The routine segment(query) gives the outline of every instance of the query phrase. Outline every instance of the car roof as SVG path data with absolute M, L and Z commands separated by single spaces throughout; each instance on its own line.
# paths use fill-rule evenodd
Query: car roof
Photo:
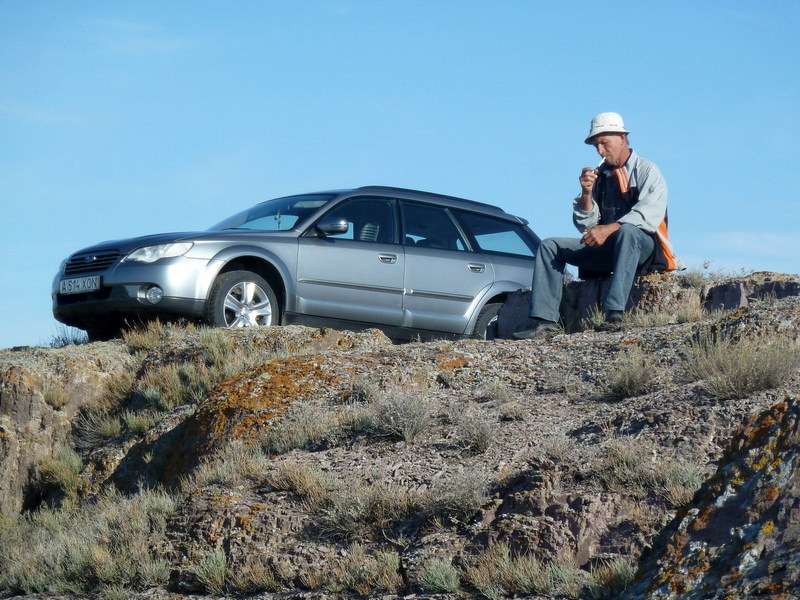
M 390 186 L 370 185 L 348 190 L 340 190 L 339 193 L 373 193 L 388 194 L 399 198 L 417 200 L 432 200 L 438 204 L 453 208 L 458 208 L 490 214 L 509 219 L 515 220 L 523 224 L 527 224 L 527 220 L 506 212 L 500 207 L 486 203 L 476 201 L 453 196 L 418 190 Z

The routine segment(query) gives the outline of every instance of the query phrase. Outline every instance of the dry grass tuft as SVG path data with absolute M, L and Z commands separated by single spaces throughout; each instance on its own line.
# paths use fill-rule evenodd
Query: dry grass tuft
M 234 569 L 229 569 L 224 580 L 229 591 L 238 596 L 256 594 L 260 592 L 281 592 L 285 587 L 280 576 L 266 561 L 255 558 L 249 558 L 241 567 Z
M 56 327 L 56 330 L 47 346 L 51 348 L 61 348 L 73 345 L 82 345 L 88 343 L 88 336 L 86 332 L 82 330 L 64 325 L 59 323 Z
M 483 477 L 476 473 L 459 472 L 434 483 L 422 500 L 426 516 L 430 520 L 434 520 L 447 525 L 459 525 L 469 523 L 486 502 L 488 498 L 486 481 Z
M 328 410 L 305 404 L 299 404 L 291 407 L 282 415 L 281 419 L 270 427 L 261 438 L 261 443 L 266 453 L 270 455 L 283 454 L 295 449 L 320 449 L 335 446 L 345 437 L 345 429 L 342 425 L 341 415 Z
M 197 333 L 197 327 L 190 322 L 172 323 L 165 323 L 158 319 L 154 319 L 144 324 L 128 328 L 122 332 L 122 339 L 132 352 L 142 351 L 149 352 L 169 343 L 186 342 L 188 338 Z
M 656 460 L 653 448 L 638 440 L 614 439 L 607 446 L 604 454 L 589 468 L 593 478 L 609 491 L 628 495 L 637 499 L 658 498 L 671 508 L 677 508 L 689 502 L 704 480 L 702 471 L 698 466 L 669 458 L 663 458 Z
M 267 475 L 267 483 L 276 489 L 290 491 L 302 498 L 307 510 L 312 513 L 318 512 L 328 503 L 330 495 L 334 488 L 334 481 L 331 476 L 295 462 L 283 462 Z
M 53 408 L 57 410 L 68 404 L 71 398 L 66 392 L 61 384 L 56 381 L 49 380 L 44 382 L 42 392 L 44 402 Z
M 606 562 L 591 571 L 587 587 L 587 591 L 590 597 L 597 600 L 610 600 L 619 597 L 633 581 L 636 573 L 636 567 L 630 560 L 622 559 L 617 559 L 610 562 Z
M 270 461 L 259 446 L 238 441 L 234 441 L 221 452 L 212 458 L 202 462 L 183 483 L 184 490 L 198 489 L 213 484 L 231 487 L 236 487 L 250 481 L 263 481 Z
M 207 592 L 217 595 L 224 595 L 226 591 L 226 585 L 229 577 L 228 562 L 227 556 L 224 550 L 220 549 L 213 549 L 194 567 L 193 571 L 199 581 Z
M 759 338 L 746 338 L 737 342 L 727 336 L 706 333 L 690 346 L 688 355 L 683 364 L 683 373 L 686 381 L 701 381 L 704 388 L 717 399 L 731 399 L 744 398 L 753 393 L 777 387 L 787 380 L 800 366 L 800 346 L 789 338 L 779 338 L 771 341 Z
M 464 570 L 464 581 L 487 599 L 493 600 L 512 594 L 521 594 L 564 595 L 568 597 L 577 598 L 580 589 L 579 576 L 575 567 L 553 563 L 545 563 L 528 554 L 513 555 L 506 544 L 499 543 L 490 546 L 481 554 L 471 560 Z
M 122 423 L 119 416 L 106 409 L 93 407 L 82 411 L 76 420 L 73 431 L 73 439 L 77 448 L 82 449 L 93 448 L 121 434 L 122 430 Z
M 160 492 L 148 491 L 126 499 L 110 492 L 102 496 L 94 503 L 79 507 L 70 506 L 62 509 L 45 509 L 19 517 L 0 528 L 0 589 L 26 594 L 84 595 L 95 588 L 141 590 L 165 584 L 169 576 L 169 564 L 153 550 L 165 536 L 167 518 L 175 511 L 176 498 Z
M 338 593 L 349 592 L 362 596 L 366 596 L 381 592 L 398 593 L 403 587 L 403 580 L 400 574 L 400 561 L 398 555 L 393 552 L 381 551 L 371 554 L 362 544 L 354 544 L 345 550 L 345 555 L 335 562 L 328 575 L 325 587 L 330 590 Z
M 410 495 L 406 489 L 386 484 L 374 484 L 366 487 L 355 487 L 347 486 L 330 493 L 326 503 L 318 512 L 315 519 L 317 530 L 321 536 L 340 541 L 354 542 L 389 537 L 407 520 L 412 520 L 421 512 L 418 499 Z
M 653 357 L 638 347 L 634 347 L 623 355 L 621 359 L 616 364 L 607 381 L 607 391 L 610 397 L 617 400 L 639 396 L 648 393 L 654 389 L 657 371 L 656 362 Z

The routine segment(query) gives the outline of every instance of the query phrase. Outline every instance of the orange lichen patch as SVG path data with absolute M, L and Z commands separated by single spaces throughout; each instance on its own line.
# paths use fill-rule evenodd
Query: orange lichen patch
M 773 485 L 767 488 L 765 492 L 763 497 L 765 502 L 774 502 L 778 497 L 781 491 L 779 487 Z
M 0 371 L 0 389 L 8 387 L 11 388 L 22 387 L 28 390 L 33 389 L 38 382 L 38 378 L 31 370 L 25 369 L 16 366 Z
M 764 534 L 768 535 L 773 531 L 774 527 L 774 521 L 770 520 L 763 526 L 762 531 Z
M 781 465 L 783 461 L 782 461 L 781 457 L 777 457 L 769 466 L 771 471 L 776 471 Z
M 247 530 L 251 527 L 253 522 L 263 515 L 267 508 L 266 504 L 258 502 L 250 504 L 241 504 L 232 507 L 236 512 L 231 516 L 234 528 L 243 530 Z
M 191 417 L 186 421 L 183 434 L 170 460 L 166 479 L 170 480 L 183 474 L 196 465 L 200 458 L 211 454 L 233 440 L 251 440 L 255 438 L 290 406 L 296 402 L 321 396 L 335 398 L 341 395 L 343 388 L 349 385 L 353 376 L 351 371 L 333 365 L 327 366 L 324 358 L 312 355 L 274 360 L 251 372 L 233 377 L 221 383 Z
M 761 471 L 771 463 L 771 456 L 767 453 L 763 453 L 754 461 L 752 466 L 755 471 Z
M 470 361 L 466 358 L 462 356 L 441 355 L 436 357 L 437 368 L 441 370 L 452 370 L 466 367 L 470 365 Z
M 714 511 L 712 507 L 707 506 L 702 508 L 695 518 L 694 518 L 687 529 L 693 532 L 699 532 L 705 529 L 710 523 L 714 515 Z

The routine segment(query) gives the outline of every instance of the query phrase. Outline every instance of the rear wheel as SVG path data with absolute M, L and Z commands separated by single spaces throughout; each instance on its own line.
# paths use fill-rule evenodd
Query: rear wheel
M 248 271 L 233 271 L 221 274 L 214 283 L 206 308 L 206 320 L 214 326 L 230 328 L 237 327 L 263 327 L 277 324 L 279 312 L 277 298 L 272 288 L 263 277 Z
M 494 339 L 498 336 L 497 323 L 502 303 L 489 303 L 482 309 L 477 318 L 472 337 L 476 339 Z

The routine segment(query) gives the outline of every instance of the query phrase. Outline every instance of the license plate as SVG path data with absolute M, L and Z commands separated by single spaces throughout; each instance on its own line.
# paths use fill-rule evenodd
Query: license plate
M 64 295 L 89 292 L 100 289 L 100 275 L 92 276 L 61 280 L 60 283 L 60 294 Z

